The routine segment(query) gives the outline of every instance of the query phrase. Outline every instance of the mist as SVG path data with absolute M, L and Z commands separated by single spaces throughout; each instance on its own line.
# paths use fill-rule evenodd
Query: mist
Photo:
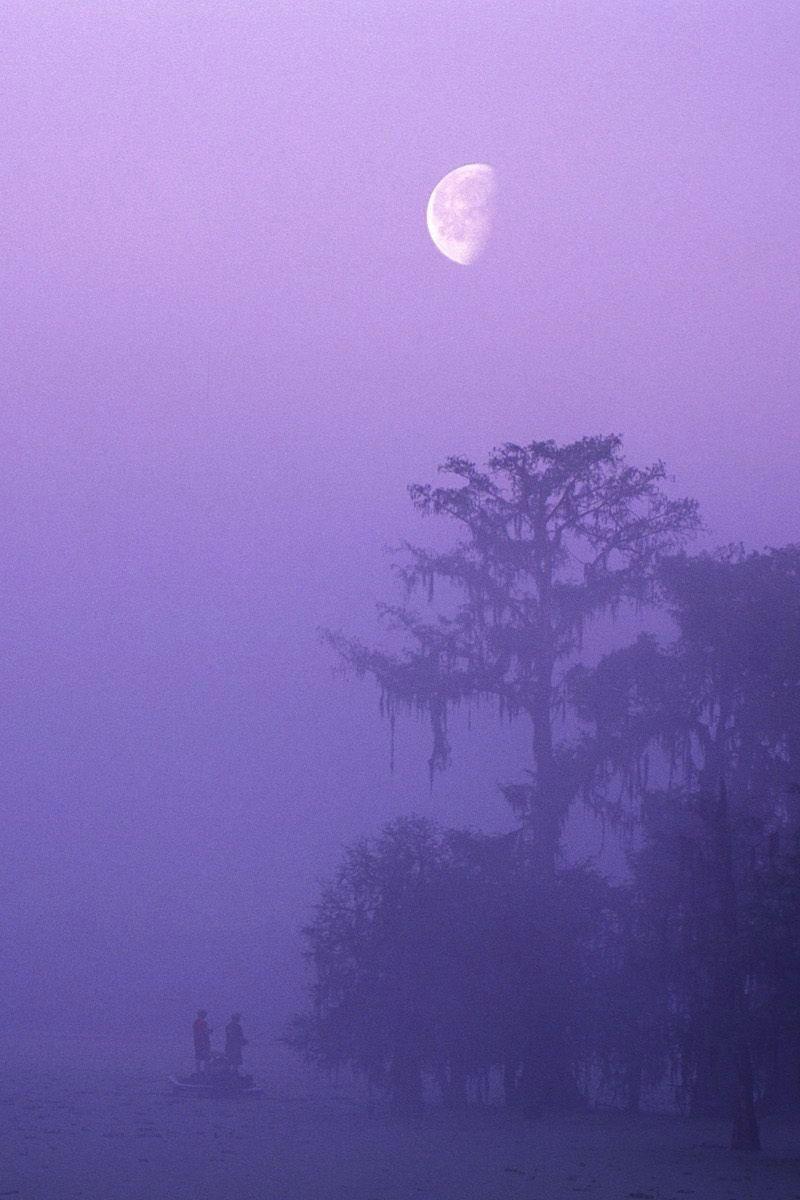
M 71 1038 L 95 1061 L 127 1045 L 171 1047 L 162 1077 L 191 1055 L 189 1027 L 197 1009 L 242 1013 L 262 1039 L 264 1062 L 308 999 L 302 931 L 347 848 L 413 813 L 438 828 L 512 836 L 520 823 L 501 789 L 524 779 L 532 760 L 528 729 L 485 705 L 450 715 L 450 764 L 429 778 L 431 734 L 426 712 L 397 712 L 392 763 L 389 722 L 379 716 L 380 678 L 357 679 L 319 631 L 384 645 L 376 604 L 404 602 L 391 568 L 403 543 L 444 549 L 454 532 L 414 509 L 407 485 L 432 481 L 449 454 L 484 463 L 495 447 L 620 434 L 630 463 L 666 462 L 665 496 L 696 499 L 702 522 L 686 545 L 693 556 L 734 542 L 753 552 L 797 542 L 798 167 L 796 50 L 800 18 L 788 3 L 495 3 L 358 0 L 270 4 L 9 0 L 0 15 L 3 227 L 0 378 L 4 665 L 3 710 L 3 1023 L 11 1042 L 42 1047 Z M 447 261 L 432 245 L 423 220 L 430 190 L 451 168 L 477 160 L 498 174 L 498 221 L 482 259 L 467 269 Z M 564 828 L 562 858 L 625 879 L 630 838 L 576 801 Z M 592 667 L 644 629 L 675 633 L 669 616 L 631 609 L 590 622 L 578 660 Z

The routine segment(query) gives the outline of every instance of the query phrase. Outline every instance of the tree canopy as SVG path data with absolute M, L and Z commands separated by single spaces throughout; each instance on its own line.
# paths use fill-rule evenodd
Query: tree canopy
M 554 861 L 565 815 L 584 778 L 573 746 L 556 744 L 554 716 L 570 700 L 565 685 L 566 674 L 588 622 L 626 600 L 641 603 L 651 595 L 655 565 L 661 555 L 676 551 L 699 524 L 694 501 L 670 498 L 662 487 L 667 472 L 660 461 L 642 469 L 626 463 L 619 436 L 590 436 L 561 446 L 551 441 L 504 445 L 493 452 L 483 470 L 461 456 L 448 458 L 440 469 L 459 481 L 453 486 L 411 485 L 412 504 L 425 516 L 444 517 L 455 525 L 459 539 L 447 550 L 437 551 L 408 545 L 397 571 L 409 597 L 404 605 L 383 605 L 380 616 L 402 645 L 396 652 L 342 635 L 329 635 L 341 655 L 359 673 L 375 677 L 391 721 L 402 708 L 427 714 L 433 733 L 430 772 L 444 767 L 449 760 L 448 715 L 464 701 L 488 699 L 512 719 L 523 714 L 532 726 L 531 784 L 511 787 L 507 793 L 540 846 L 543 868 Z M 421 591 L 429 599 L 429 613 L 423 614 L 409 603 Z
M 482 469 L 464 458 L 449 458 L 441 468 L 457 482 L 409 489 L 416 509 L 458 531 L 449 549 L 406 547 L 396 570 L 406 590 L 405 603 L 381 606 L 387 639 L 376 647 L 341 634 L 328 636 L 350 667 L 377 680 L 390 719 L 404 708 L 427 715 L 433 728 L 432 772 L 449 761 L 448 717 L 457 706 L 484 699 L 531 728 L 529 780 L 505 784 L 504 792 L 521 819 L 520 828 L 504 836 L 440 829 L 417 818 L 392 823 L 377 838 L 350 848 L 335 879 L 326 887 L 305 936 L 314 974 L 312 1009 L 294 1025 L 293 1043 L 322 1065 L 347 1064 L 388 1089 L 403 1106 L 421 1103 L 425 1080 L 436 1082 L 446 1104 L 464 1103 L 490 1074 L 501 1075 L 506 1103 L 526 1106 L 608 1102 L 635 1109 L 655 1087 L 693 1114 L 731 1115 L 734 1149 L 759 1148 L 758 1112 L 800 1101 L 800 1024 L 797 1017 L 800 940 L 800 545 L 749 553 L 736 547 L 689 556 L 684 542 L 700 525 L 695 503 L 667 496 L 663 464 L 638 469 L 625 463 L 619 437 L 500 446 Z M 584 790 L 611 812 L 620 795 L 638 828 L 627 853 L 627 877 L 612 881 L 558 859 L 559 840 L 571 802 Z M 625 604 L 655 606 L 670 618 L 670 632 L 644 634 L 590 666 L 578 662 L 589 623 Z

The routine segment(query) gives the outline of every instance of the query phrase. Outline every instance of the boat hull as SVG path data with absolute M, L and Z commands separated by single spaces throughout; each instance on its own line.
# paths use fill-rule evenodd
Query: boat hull
M 252 1084 L 245 1084 L 237 1085 L 232 1083 L 210 1082 L 198 1082 L 190 1080 L 183 1080 L 171 1075 L 170 1080 L 174 1094 L 189 1094 L 216 1098 L 221 1097 L 256 1096 L 262 1094 L 262 1089 Z

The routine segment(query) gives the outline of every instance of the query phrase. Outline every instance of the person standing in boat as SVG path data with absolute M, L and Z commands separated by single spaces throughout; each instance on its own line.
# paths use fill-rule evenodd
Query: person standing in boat
M 194 1049 L 198 1072 L 207 1071 L 211 1056 L 210 1036 L 212 1032 L 207 1023 L 207 1010 L 199 1010 L 193 1024 L 193 1033 Z
M 244 1037 L 241 1022 L 241 1014 L 235 1012 L 226 1026 L 225 1033 L 225 1057 L 230 1067 L 237 1071 L 241 1067 L 243 1059 L 242 1053 L 243 1047 L 248 1044 Z

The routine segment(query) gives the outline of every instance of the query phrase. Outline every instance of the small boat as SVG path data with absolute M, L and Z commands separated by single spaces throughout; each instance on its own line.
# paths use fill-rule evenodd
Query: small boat
M 254 1084 L 253 1077 L 230 1070 L 196 1073 L 186 1076 L 169 1076 L 174 1093 L 213 1097 L 225 1097 L 241 1095 L 261 1095 L 262 1089 Z

